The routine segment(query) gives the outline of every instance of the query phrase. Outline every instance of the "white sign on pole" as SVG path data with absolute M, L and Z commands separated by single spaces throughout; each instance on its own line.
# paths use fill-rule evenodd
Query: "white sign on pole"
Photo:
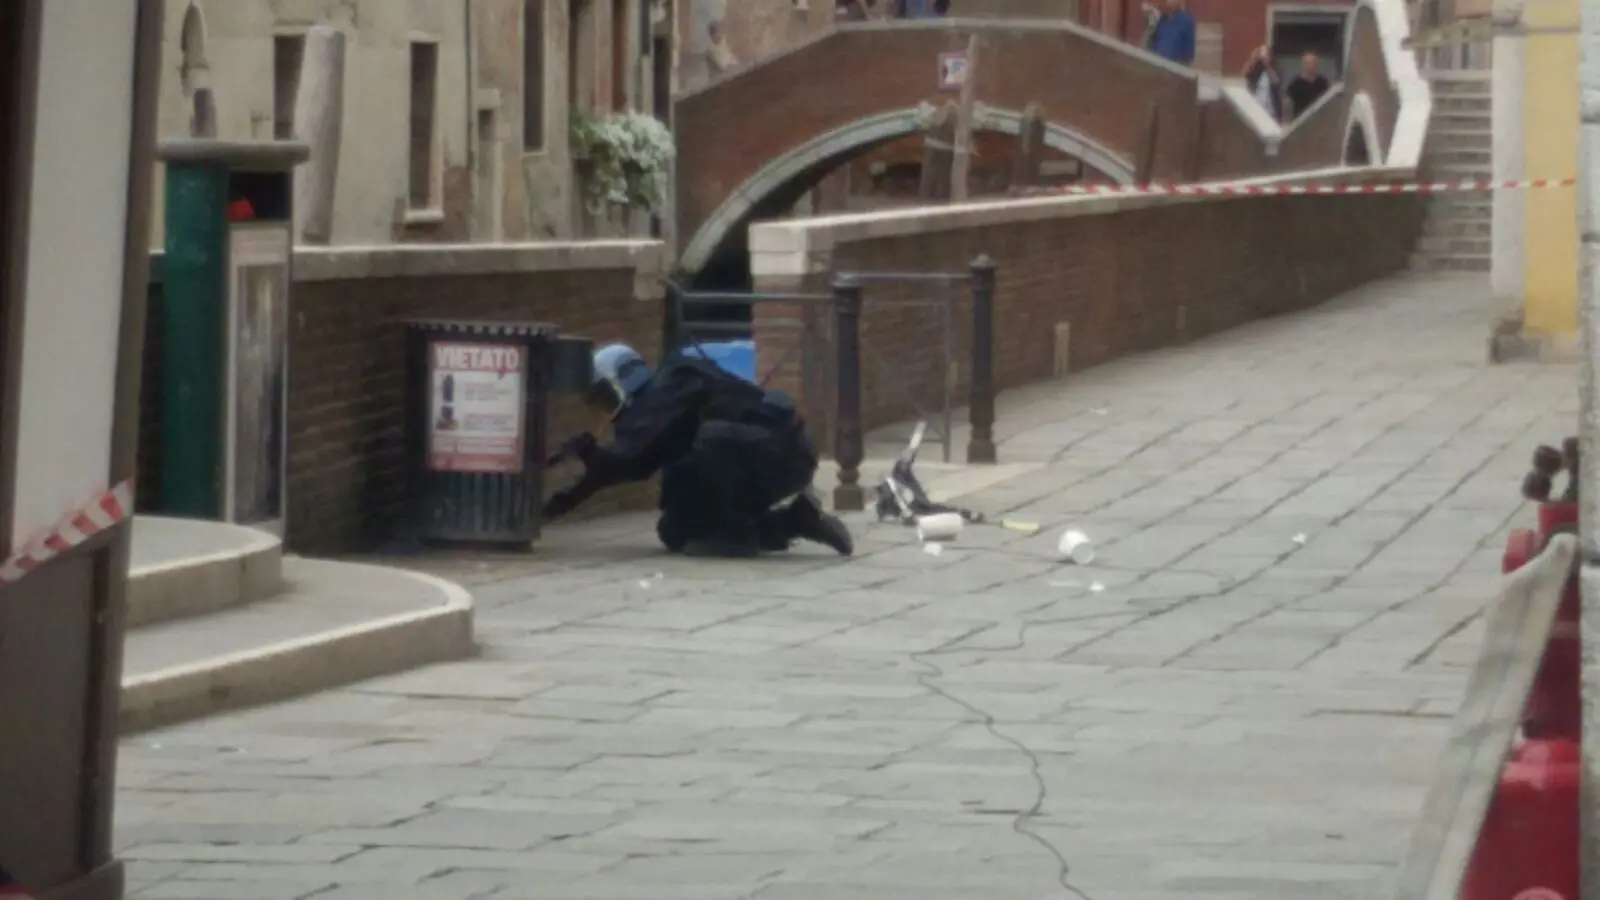
M 959 91 L 965 81 L 969 69 L 967 53 L 961 51 L 941 53 L 938 59 L 938 88 L 943 91 Z

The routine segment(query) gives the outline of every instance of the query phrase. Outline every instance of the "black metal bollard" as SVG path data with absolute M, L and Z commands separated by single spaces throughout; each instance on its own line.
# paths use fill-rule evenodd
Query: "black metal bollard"
M 833 284 L 837 358 L 836 380 L 837 400 L 834 455 L 838 468 L 838 482 L 833 493 L 834 508 L 839 511 L 858 511 L 864 509 L 864 492 L 860 484 L 860 465 L 864 457 L 861 409 L 860 321 L 863 290 L 859 280 L 841 275 Z
M 682 291 L 676 284 L 668 282 L 663 297 L 661 358 L 665 359 L 673 355 L 680 347 L 683 341 L 683 328 Z
M 969 408 L 971 429 L 967 451 L 967 463 L 993 464 L 997 462 L 997 451 L 994 443 L 995 395 L 993 372 L 994 356 L 994 299 L 997 265 L 988 255 L 980 255 L 970 263 L 972 294 L 972 337 Z

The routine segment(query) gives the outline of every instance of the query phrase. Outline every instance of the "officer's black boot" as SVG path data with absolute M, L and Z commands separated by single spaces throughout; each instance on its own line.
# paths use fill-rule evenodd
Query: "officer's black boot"
M 796 499 L 788 511 L 793 536 L 827 546 L 843 556 L 853 555 L 853 539 L 845 523 L 838 517 L 824 511 L 817 500 L 808 492 Z
M 658 520 L 656 528 L 658 537 L 666 550 L 670 553 L 678 553 L 683 552 L 689 540 L 687 525 L 680 517 L 664 514 Z

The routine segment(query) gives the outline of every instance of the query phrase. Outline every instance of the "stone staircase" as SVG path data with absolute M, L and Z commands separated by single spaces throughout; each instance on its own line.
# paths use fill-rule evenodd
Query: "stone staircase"
M 1434 95 L 1433 113 L 1423 159 L 1424 178 L 1443 181 L 1492 177 L 1492 135 L 1489 73 L 1485 70 L 1429 72 Z M 1423 231 L 1412 258 L 1412 269 L 1424 271 L 1489 272 L 1491 253 L 1492 196 L 1489 192 L 1436 194 L 1431 197 Z

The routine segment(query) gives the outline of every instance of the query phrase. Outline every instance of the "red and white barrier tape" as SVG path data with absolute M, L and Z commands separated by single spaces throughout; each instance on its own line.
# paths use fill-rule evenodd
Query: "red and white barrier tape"
M 88 504 L 64 517 L 48 531 L 27 543 L 0 566 L 0 585 L 15 582 L 34 569 L 132 516 L 134 501 L 134 487 L 131 479 L 103 493 Z
M 1556 188 L 1574 186 L 1576 178 L 1550 178 L 1546 179 L 1499 181 L 1483 179 L 1409 183 L 1311 184 L 1273 184 L 1209 183 L 1175 184 L 1151 183 L 1142 185 L 1098 184 L 1025 189 L 1025 195 L 1159 195 L 1182 196 L 1206 195 L 1241 196 L 1430 193 L 1486 192 Z

